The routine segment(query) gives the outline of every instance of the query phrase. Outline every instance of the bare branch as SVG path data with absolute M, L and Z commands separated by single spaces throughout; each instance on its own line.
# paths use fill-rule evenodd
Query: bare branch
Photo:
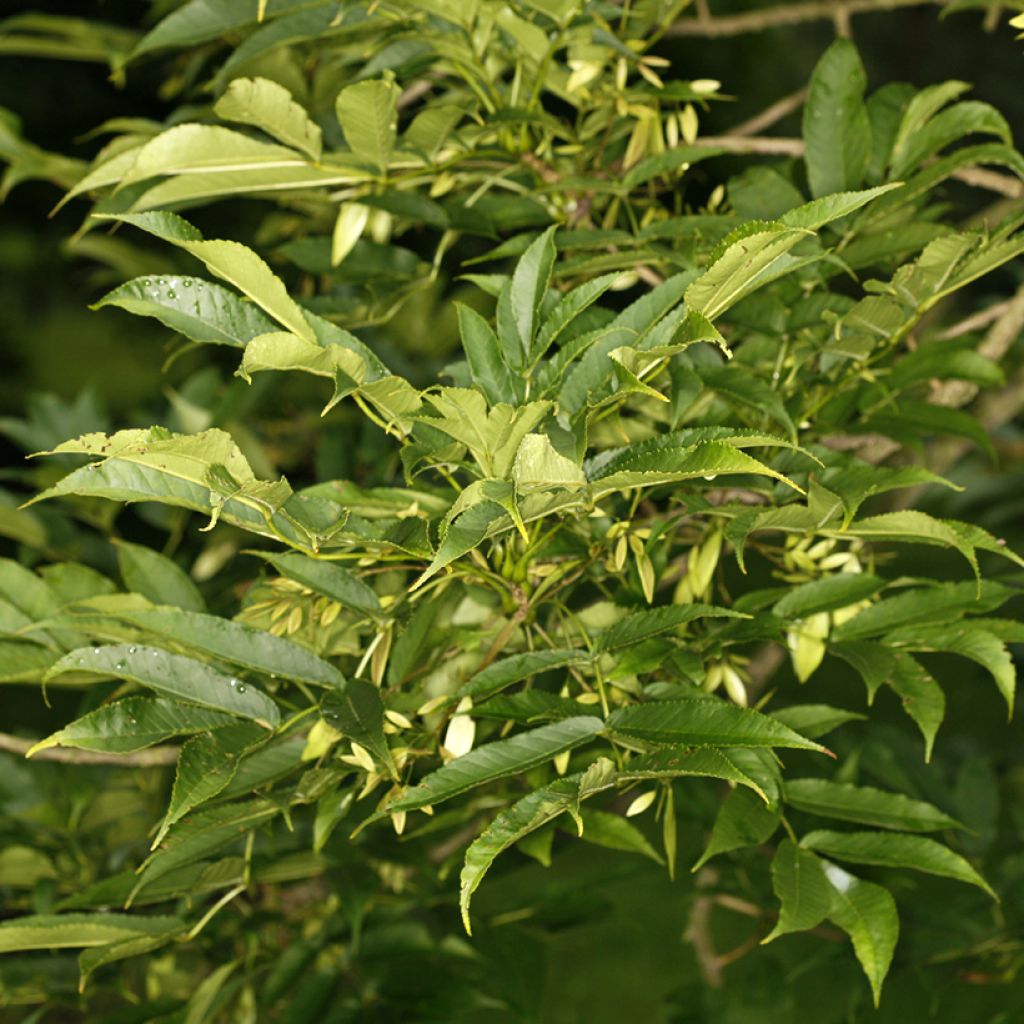
M 839 0 L 835 3 L 828 0 L 818 0 L 818 2 L 792 3 L 743 14 L 713 18 L 700 17 L 681 19 L 668 29 L 667 36 L 716 38 L 727 37 L 820 20 L 831 20 L 840 26 L 845 26 L 852 15 L 923 6 L 945 6 L 948 0 Z
M 33 755 L 33 760 L 48 761 L 81 765 L 107 765 L 145 767 L 151 767 L 171 765 L 177 761 L 179 748 L 167 746 L 158 746 L 132 753 L 118 754 L 52 747 L 44 749 Z M 24 756 L 36 743 L 5 733 L 0 733 L 0 751 Z
M 777 100 L 760 113 L 736 126 L 729 134 L 733 137 L 747 137 L 756 135 L 775 124 L 802 106 L 807 96 L 806 86 L 801 88 Z

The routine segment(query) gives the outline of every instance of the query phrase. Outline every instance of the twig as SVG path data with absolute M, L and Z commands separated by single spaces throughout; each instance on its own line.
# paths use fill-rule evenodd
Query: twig
M 747 137 L 757 135 L 801 107 L 807 97 L 807 87 L 801 88 L 781 98 L 770 105 L 760 113 L 736 126 L 729 134 L 732 137 Z
M 727 37 L 820 20 L 832 20 L 841 26 L 854 14 L 879 12 L 921 6 L 945 6 L 948 0 L 841 0 L 835 2 L 821 0 L 817 2 L 785 4 L 775 7 L 743 14 L 714 18 L 682 18 L 668 29 L 666 35 L 679 37 L 693 36 L 710 38 Z
M 711 988 L 721 988 L 723 981 L 721 967 L 711 933 L 711 916 L 714 905 L 714 897 L 710 895 L 697 895 L 693 901 L 684 937 L 692 945 L 700 973 L 706 985 Z M 708 889 L 718 881 L 718 873 L 712 868 L 704 868 L 697 874 L 696 885 L 697 889 Z
M 158 746 L 132 753 L 118 754 L 51 747 L 39 751 L 33 755 L 33 760 L 41 760 L 80 765 L 111 765 L 145 767 L 164 766 L 174 764 L 177 760 L 179 752 L 178 747 Z M 0 750 L 23 756 L 35 745 L 33 741 L 26 740 L 4 733 L 0 733 Z
M 721 149 L 731 153 L 801 157 L 805 152 L 804 142 L 801 138 L 787 137 L 739 136 L 735 134 L 720 136 L 706 136 L 696 140 L 695 145 Z M 953 172 L 951 177 L 971 186 L 987 190 L 1011 198 L 1024 198 L 1024 183 L 1017 178 L 980 168 L 967 168 Z

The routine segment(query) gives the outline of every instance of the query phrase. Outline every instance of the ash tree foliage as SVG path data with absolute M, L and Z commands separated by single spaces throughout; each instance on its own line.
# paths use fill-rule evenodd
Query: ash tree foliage
M 168 118 L 119 117 L 96 126 L 106 142 L 90 162 L 41 150 L 7 117 L 0 128 L 6 190 L 32 178 L 54 181 L 80 222 L 69 251 L 100 263 L 115 283 L 94 306 L 157 322 L 172 333 L 167 365 L 206 363 L 192 388 L 174 390 L 163 424 L 117 428 L 86 397 L 64 407 L 42 397 L 2 430 L 35 458 L 7 482 L 0 523 L 14 556 L 0 563 L 0 676 L 7 689 L 66 711 L 59 728 L 32 737 L 4 792 L 0 1001 L 108 1021 L 536 1020 L 540 1011 L 498 964 L 519 920 L 545 919 L 545 878 L 591 843 L 615 866 L 656 862 L 683 898 L 672 928 L 692 938 L 718 893 L 745 907 L 743 957 L 824 958 L 844 981 L 835 1020 L 873 1019 L 888 971 L 941 971 L 945 950 L 1009 985 L 1019 962 L 1020 922 L 1007 903 L 1021 875 L 992 862 L 944 768 L 944 664 L 973 681 L 975 697 L 1014 712 L 1022 556 L 980 525 L 928 511 L 930 497 L 958 488 L 930 458 L 941 444 L 995 454 L 970 400 L 1005 380 L 984 330 L 954 324 L 1004 295 L 1024 245 L 1021 207 L 969 219 L 959 206 L 978 184 L 1024 178 L 1006 119 L 957 80 L 923 86 L 868 81 L 855 43 L 840 38 L 826 49 L 809 80 L 798 147 L 768 158 L 701 134 L 701 121 L 726 88 L 660 56 L 685 3 L 584 4 L 570 0 L 337 2 L 193 0 L 154 4 L 148 31 L 33 14 L 0 25 L 5 51 L 106 62 L 116 82 L 158 66 Z M 340 479 L 280 450 L 275 395 L 305 395 L 342 448 L 366 452 L 358 474 Z M 504 920 L 486 895 L 531 858 L 552 868 L 505 895 Z M 459 350 L 430 352 L 430 320 L 458 325 Z M 402 329 L 426 318 L 426 349 L 402 348 Z

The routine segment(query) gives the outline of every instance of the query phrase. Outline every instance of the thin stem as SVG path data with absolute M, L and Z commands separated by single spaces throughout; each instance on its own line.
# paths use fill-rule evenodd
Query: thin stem
M 108 765 L 152 767 L 171 765 L 177 761 L 179 748 L 168 746 L 159 746 L 132 753 L 119 754 L 54 747 L 41 750 L 32 755 L 33 760 L 40 760 L 81 765 Z M 25 740 L 7 733 L 0 733 L 0 750 L 23 756 L 35 745 L 35 741 Z

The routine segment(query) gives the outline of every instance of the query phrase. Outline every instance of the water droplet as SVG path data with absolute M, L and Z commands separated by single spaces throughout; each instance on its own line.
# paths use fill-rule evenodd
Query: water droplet
M 118 661 L 115 665 L 116 670 L 123 670 L 126 664 L 122 661 Z
M 134 726 L 137 724 L 137 720 L 133 717 L 129 717 L 128 721 L 130 725 Z
M 133 654 L 137 652 L 137 647 L 135 646 L 130 646 L 128 650 L 129 654 Z
M 84 659 L 80 657 L 76 660 L 78 665 L 83 665 L 84 663 Z
M 97 646 L 98 647 L 93 647 L 92 652 L 95 655 L 99 655 L 101 649 Z
M 167 293 L 167 298 L 172 301 L 177 299 L 177 295 L 174 289 L 169 289 Z
M 239 685 L 239 681 L 235 678 L 231 678 L 229 681 L 229 685 L 233 688 L 237 687 Z
M 244 693 L 246 690 L 246 686 L 243 684 L 239 684 L 237 688 L 237 692 L 240 693 Z

